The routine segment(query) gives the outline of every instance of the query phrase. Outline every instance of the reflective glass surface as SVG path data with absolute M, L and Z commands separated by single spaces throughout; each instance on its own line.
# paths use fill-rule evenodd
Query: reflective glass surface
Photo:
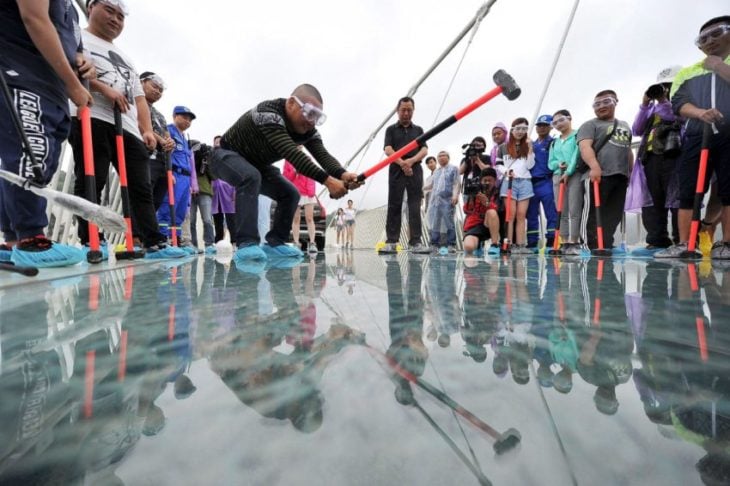
M 555 259 L 539 256 L 486 258 L 400 254 L 384 257 L 367 250 L 324 253 L 311 260 L 270 262 L 262 268 L 201 256 L 179 262 L 42 272 L 38 280 L 0 274 L 0 484 L 368 484 L 540 484 L 726 484 L 730 478 L 730 314 L 730 274 L 717 264 L 617 259 Z

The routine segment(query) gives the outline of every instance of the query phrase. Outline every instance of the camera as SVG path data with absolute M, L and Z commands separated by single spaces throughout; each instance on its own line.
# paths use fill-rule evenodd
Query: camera
M 481 182 L 479 177 L 468 178 L 464 183 L 463 192 L 464 196 L 474 196 L 482 192 L 485 192 L 486 188 Z
M 201 175 L 204 175 L 208 173 L 209 161 L 213 151 L 212 147 L 204 143 L 203 143 L 194 140 L 190 142 L 191 149 L 193 152 L 195 163 L 196 172 Z
M 472 157 L 477 156 L 483 153 L 485 149 L 482 147 L 476 148 L 472 143 L 462 144 L 463 155 L 468 158 Z
M 648 88 L 645 94 L 648 98 L 656 100 L 663 96 L 667 93 L 668 89 L 665 84 L 654 84 Z

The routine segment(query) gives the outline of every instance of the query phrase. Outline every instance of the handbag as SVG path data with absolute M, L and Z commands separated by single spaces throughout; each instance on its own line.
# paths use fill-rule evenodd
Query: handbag
M 636 213 L 641 212 L 642 208 L 653 206 L 653 201 L 649 191 L 643 163 L 634 163 L 627 190 L 624 208 L 625 212 Z

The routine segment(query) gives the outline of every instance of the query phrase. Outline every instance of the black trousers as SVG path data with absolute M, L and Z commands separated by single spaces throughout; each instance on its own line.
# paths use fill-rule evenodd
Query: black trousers
M 133 135 L 125 131 L 123 136 L 129 197 L 133 231 L 135 236 L 139 236 L 146 247 L 165 242 L 167 238 L 159 232 L 150 182 L 149 155 L 143 142 Z M 106 183 L 109 170 L 110 161 L 118 172 L 116 142 L 116 134 L 114 125 L 97 119 L 92 119 L 92 135 L 97 201 L 100 201 L 102 191 Z M 82 137 L 78 118 L 73 118 L 69 140 L 73 149 L 75 178 L 74 194 L 85 198 L 85 182 Z M 89 242 L 88 222 L 78 217 L 78 235 L 83 245 Z
M 215 242 L 223 240 L 225 235 L 224 231 L 227 226 L 232 239 L 231 243 L 235 246 L 236 243 L 234 233 L 236 225 L 235 224 L 235 213 L 219 213 L 213 214 L 213 218 L 215 234 Z
M 150 179 L 153 197 L 153 203 L 155 210 L 159 209 L 164 199 L 168 192 L 167 177 L 165 162 L 154 159 L 151 159 L 149 165 Z
M 399 242 L 402 219 L 403 194 L 407 192 L 408 217 L 410 234 L 409 239 L 409 247 L 421 242 L 422 226 L 420 208 L 423 191 L 423 173 L 421 163 L 413 165 L 413 176 L 406 176 L 397 164 L 391 164 L 389 168 L 388 199 L 386 226 L 386 243 L 395 243 Z
M 601 203 L 600 207 L 603 227 L 604 248 L 611 249 L 614 245 L 614 234 L 622 219 L 628 183 L 628 177 L 619 174 L 602 177 L 599 186 L 599 192 Z M 593 189 L 593 183 L 587 178 L 586 194 L 590 195 L 590 202 L 587 220 L 585 240 L 591 250 L 598 248 L 595 203 Z
M 667 247 L 679 242 L 679 233 L 676 208 L 666 208 L 667 191 L 671 180 L 675 173 L 677 159 L 662 156 L 647 152 L 643 160 L 648 188 L 653 201 L 653 206 L 642 208 L 642 216 L 643 224 L 647 232 L 646 244 L 660 247 Z M 672 238 L 670 239 L 668 232 L 668 222 L 670 213 L 672 225 Z

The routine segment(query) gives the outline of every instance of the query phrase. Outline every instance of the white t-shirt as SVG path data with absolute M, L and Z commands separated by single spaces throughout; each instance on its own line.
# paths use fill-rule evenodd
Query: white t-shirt
M 134 99 L 144 94 L 138 74 L 129 58 L 116 46 L 92 34 L 86 30 L 82 30 L 82 36 L 84 47 L 88 50 L 96 68 L 97 80 L 125 94 L 130 107 L 126 113 L 122 113 L 123 129 L 140 139 L 142 139 L 138 126 L 137 111 Z M 91 108 L 91 117 L 114 125 L 114 108 L 111 102 L 99 92 L 92 91 L 93 101 Z M 71 102 L 71 114 L 76 117 L 76 107 Z
M 524 179 L 530 179 L 531 177 L 530 169 L 534 168 L 535 162 L 534 152 L 530 152 L 526 158 L 522 157 L 514 159 L 510 156 L 507 150 L 507 144 L 502 144 L 499 148 L 496 163 L 496 170 L 503 178 L 512 169 L 515 178 Z
M 345 221 L 354 221 L 355 219 L 355 209 L 345 208 L 343 208 L 344 218 Z

